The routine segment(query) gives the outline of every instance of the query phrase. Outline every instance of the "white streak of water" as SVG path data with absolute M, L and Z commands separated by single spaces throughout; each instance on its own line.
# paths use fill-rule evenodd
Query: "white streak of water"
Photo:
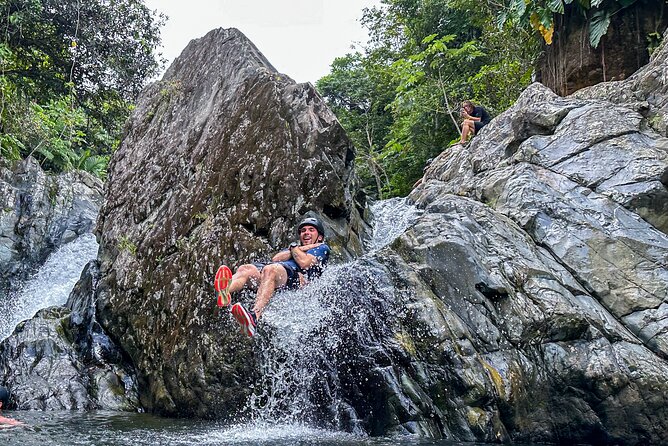
M 353 444 L 359 444 L 361 438 L 355 435 L 313 428 L 302 424 L 266 423 L 256 423 L 252 425 L 243 424 L 230 426 L 219 432 L 208 432 L 196 439 L 198 444 L 207 445 L 234 444 L 284 444 L 288 445 L 299 444 L 334 444 L 338 445 Z
M 15 292 L 11 293 L 4 301 L 0 299 L 0 340 L 4 339 L 10 335 L 18 323 L 32 317 L 38 310 L 52 306 L 65 304 L 70 293 L 78 280 L 85 265 L 97 255 L 98 245 L 93 234 L 86 234 L 61 247 L 50 255 L 38 271 Z
M 372 222 L 373 228 L 372 239 L 369 244 L 369 251 L 376 251 L 388 245 L 415 223 L 421 212 L 415 206 L 408 204 L 406 198 L 397 198 L 390 199 L 376 202 L 369 206 L 372 214 Z
M 336 327 L 340 322 L 337 318 L 346 317 L 348 326 L 363 328 L 368 325 L 369 314 L 360 307 L 353 311 L 343 312 L 337 306 L 356 306 L 356 296 L 348 295 L 355 286 L 347 286 L 347 281 L 359 281 L 370 285 L 376 279 L 365 270 L 361 262 L 353 262 L 345 264 L 329 266 L 320 278 L 301 290 L 277 293 L 272 299 L 259 326 L 256 340 L 259 344 L 259 364 L 262 380 L 249 400 L 247 409 L 255 423 L 251 426 L 280 422 L 296 426 L 322 421 L 318 414 L 326 416 L 328 429 L 339 429 L 345 426 L 358 435 L 364 434 L 353 409 L 339 397 L 339 373 L 331 356 L 347 348 L 348 339 Z M 376 202 L 371 208 L 374 230 L 367 251 L 373 252 L 385 247 L 414 224 L 421 212 L 401 198 Z

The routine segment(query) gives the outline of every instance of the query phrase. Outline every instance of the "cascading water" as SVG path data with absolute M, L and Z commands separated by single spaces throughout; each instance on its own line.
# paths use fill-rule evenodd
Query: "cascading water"
M 375 202 L 370 206 L 372 217 L 372 224 L 373 230 L 371 239 L 367 246 L 370 252 L 376 251 L 381 249 L 389 244 L 409 228 L 415 222 L 422 212 L 414 206 L 409 204 L 405 198 L 396 197 L 391 199 Z
M 16 291 L 7 296 L 4 300 L 0 300 L 0 340 L 4 339 L 10 335 L 18 323 L 33 316 L 39 310 L 51 306 L 65 304 L 70 293 L 78 280 L 85 265 L 97 255 L 98 245 L 93 234 L 85 234 L 60 248 L 51 254 L 37 272 Z
M 302 428 L 308 426 L 363 434 L 360 417 L 347 401 L 355 398 L 350 389 L 360 387 L 351 383 L 353 370 L 361 370 L 372 366 L 360 358 L 359 343 L 374 343 L 371 327 L 377 315 L 369 315 L 369 306 L 381 312 L 385 299 L 381 296 L 383 287 L 365 257 L 346 264 L 329 266 L 320 278 L 301 290 L 279 293 L 271 300 L 257 334 L 261 381 L 249 401 L 246 410 L 255 423 L 263 425 L 279 424 Z M 413 224 L 420 212 L 403 199 L 392 199 L 375 203 L 372 207 L 374 231 L 367 248 L 372 253 L 386 246 Z M 359 295 L 380 295 L 376 302 L 360 302 Z

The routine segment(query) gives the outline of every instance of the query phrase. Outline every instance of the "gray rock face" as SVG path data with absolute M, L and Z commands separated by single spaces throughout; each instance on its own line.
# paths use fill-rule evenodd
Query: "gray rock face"
M 64 173 L 59 175 L 47 175 L 34 158 L 28 158 L 11 168 L 4 165 L 0 166 L 0 206 L 2 207 L 0 217 L 0 293 L 4 294 L 9 289 L 13 288 L 16 281 L 24 279 L 57 248 L 82 234 L 91 232 L 96 220 L 98 211 L 102 201 L 102 182 L 89 174 L 80 171 Z
M 410 230 L 374 257 L 384 268 L 377 275 L 392 284 L 385 298 L 394 308 L 380 324 L 393 329 L 379 343 L 392 359 L 402 356 L 390 353 L 397 341 L 408 360 L 395 359 L 388 370 L 401 378 L 388 395 L 380 392 L 366 398 L 383 400 L 391 415 L 384 431 L 413 432 L 467 441 L 494 441 L 498 440 L 637 444 L 647 442 L 661 444 L 666 423 L 665 396 L 668 364 L 630 330 L 626 321 L 615 316 L 551 251 L 538 244 L 511 219 L 477 200 L 442 193 L 438 182 L 428 181 L 417 194 L 426 212 Z
M 138 369 L 141 402 L 148 410 L 168 414 L 211 416 L 230 415 L 242 405 L 255 372 L 244 356 L 251 354 L 251 344 L 240 338 L 227 314 L 216 310 L 211 280 L 219 264 L 235 265 L 269 256 L 295 238 L 294 225 L 310 210 L 323 218 L 330 233 L 329 242 L 338 258 L 348 258 L 362 251 L 360 237 L 365 228 L 354 202 L 353 148 L 336 119 L 310 84 L 298 84 L 276 72 L 261 54 L 239 31 L 218 29 L 191 43 L 160 81 L 145 90 L 130 121 L 123 142 L 111 161 L 105 204 L 98 225 L 101 236 L 100 254 L 102 278 L 96 295 L 99 322 L 123 348 Z
M 92 296 L 99 275 L 96 264 L 91 264 L 84 272 L 82 279 L 72 294 L 66 307 L 52 307 L 39 311 L 34 317 L 19 324 L 10 336 L 0 342 L 0 382 L 11 389 L 13 404 L 20 409 L 52 410 L 65 409 L 109 409 L 132 410 L 139 408 L 134 375 L 131 368 L 126 365 L 127 361 L 95 322 Z M 84 172 L 71 172 L 58 175 L 47 175 L 33 158 L 18 162 L 12 169 L 3 166 L 0 172 L 0 199 L 5 209 L 0 217 L 0 278 L 2 289 L 1 299 L 14 299 L 18 297 L 6 294 L 40 266 L 49 254 L 79 236 L 92 232 L 102 200 L 102 182 Z M 2 305 L 3 309 L 14 307 Z
M 603 85 L 564 99 L 537 84 L 527 89 L 513 107 L 498 117 L 466 147 L 455 145 L 430 164 L 423 183 L 410 197 L 425 212 L 415 225 L 377 256 L 394 290 L 388 295 L 398 307 L 386 321 L 410 357 L 409 366 L 393 365 L 409 377 L 389 400 L 412 401 L 413 414 L 395 417 L 395 425 L 407 430 L 436 431 L 449 438 L 464 440 L 501 440 L 643 444 L 661 444 L 666 441 L 668 380 L 668 328 L 666 316 L 668 297 L 668 229 L 666 225 L 668 162 L 668 140 L 655 124 L 665 107 L 668 90 L 652 73 L 666 72 L 665 45 L 651 64 L 623 84 Z M 649 99 L 640 113 L 633 98 L 612 95 L 614 102 L 604 101 L 602 92 L 617 91 L 618 86 Z
M 65 307 L 52 307 L 39 311 L 33 318 L 19 324 L 11 336 L 0 343 L 0 375 L 3 383 L 11 389 L 13 401 L 17 409 L 46 410 L 86 410 L 99 409 L 122 410 L 137 410 L 139 406 L 134 373 L 121 352 L 106 335 L 95 320 L 95 308 L 92 299 L 99 276 L 97 261 L 91 261 L 85 269 L 79 282 L 73 291 Z

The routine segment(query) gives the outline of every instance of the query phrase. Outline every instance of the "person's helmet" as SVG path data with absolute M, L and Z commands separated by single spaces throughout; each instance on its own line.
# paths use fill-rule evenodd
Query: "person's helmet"
M 0 401 L 2 404 L 2 408 L 6 410 L 8 403 L 9 405 L 9 393 L 5 387 L 0 386 Z
M 297 233 L 299 236 L 299 232 L 303 226 L 311 225 L 317 229 L 319 235 L 325 238 L 325 233 L 324 226 L 320 220 L 316 218 L 312 217 L 308 217 L 300 222 L 297 228 Z

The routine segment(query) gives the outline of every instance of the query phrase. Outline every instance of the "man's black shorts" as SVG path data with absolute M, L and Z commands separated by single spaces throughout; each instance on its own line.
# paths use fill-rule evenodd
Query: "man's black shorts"
M 300 288 L 300 282 L 298 272 L 293 268 L 288 265 L 282 264 L 284 263 L 276 262 L 279 264 L 285 269 L 288 277 L 287 282 L 283 289 L 294 290 Z M 270 263 L 256 262 L 252 264 L 261 272 L 264 267 Z

